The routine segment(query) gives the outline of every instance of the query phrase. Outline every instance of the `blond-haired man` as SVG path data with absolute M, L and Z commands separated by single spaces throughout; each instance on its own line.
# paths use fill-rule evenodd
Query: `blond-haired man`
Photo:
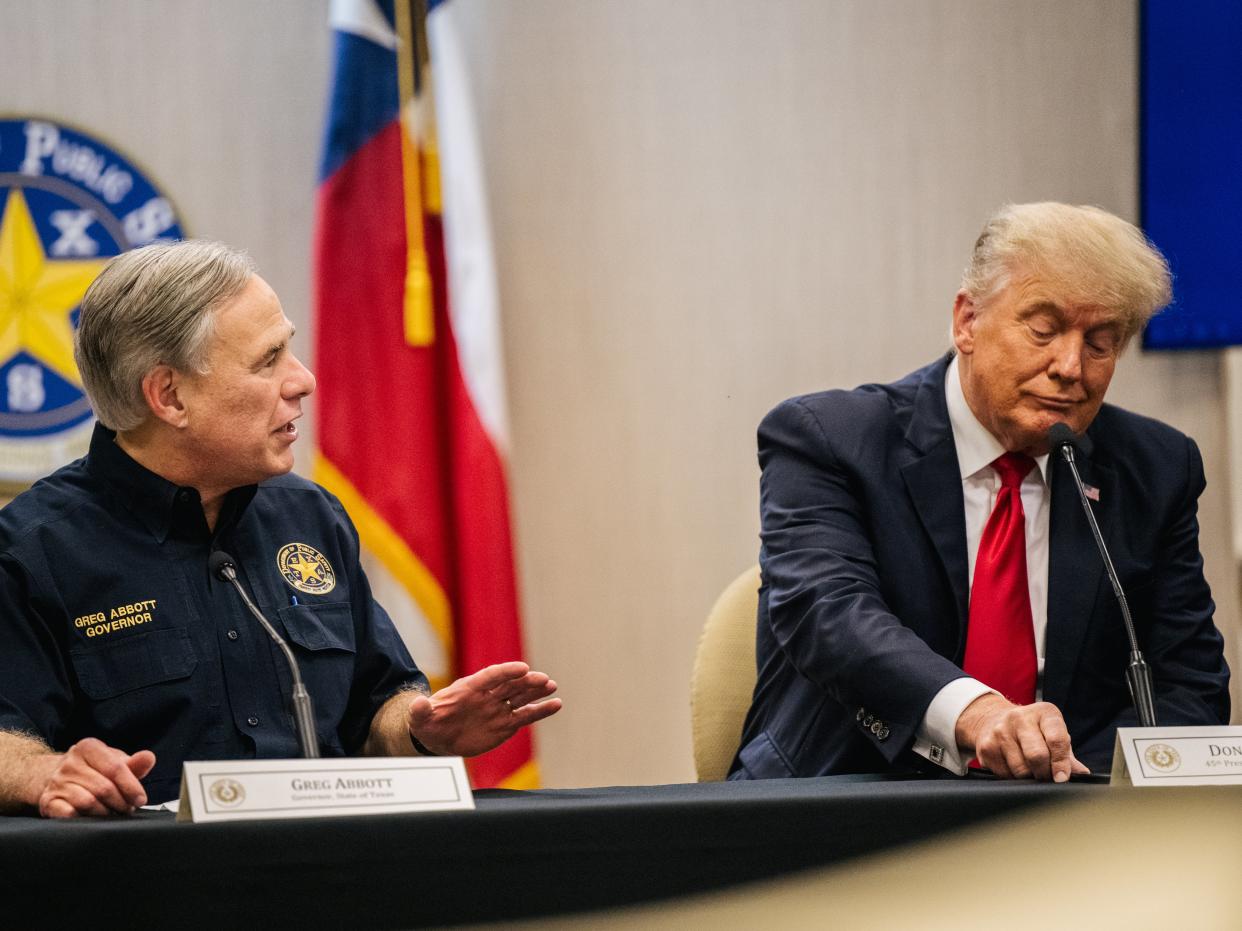
M 1005 207 L 987 221 L 952 307 L 952 353 L 895 383 L 796 397 L 777 407 L 760 426 L 762 536 L 757 685 L 731 778 L 923 770 L 965 772 L 972 759 L 999 776 L 1061 781 L 1108 765 L 1117 726 L 1136 723 L 1123 674 L 1129 654 L 1121 617 L 1066 466 L 1049 456 L 1048 430 L 1059 422 L 1093 439 L 1095 452 L 1082 466 L 1155 679 L 1156 711 L 1162 724 L 1214 724 L 1229 720 L 1228 672 L 1198 549 L 1196 502 L 1206 483 L 1195 442 L 1168 426 L 1103 403 L 1123 349 L 1172 295 L 1167 263 L 1134 226 L 1098 208 L 1038 203 Z

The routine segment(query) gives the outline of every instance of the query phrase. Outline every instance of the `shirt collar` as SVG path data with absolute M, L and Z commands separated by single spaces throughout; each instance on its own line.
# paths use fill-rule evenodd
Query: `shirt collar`
M 946 401 L 962 480 L 974 476 L 1006 451 L 999 441 L 980 423 L 966 401 L 960 379 L 958 358 L 955 354 L 946 373 L 945 383 Z M 1048 453 L 1035 458 L 1043 482 L 1047 484 Z
M 180 536 L 188 533 L 202 536 L 207 533 L 199 495 L 196 489 L 177 485 L 139 464 L 115 442 L 116 433 L 96 422 L 87 458 L 88 469 L 112 487 L 125 507 L 133 513 L 162 544 L 175 529 Z M 251 485 L 229 491 L 217 523 L 216 535 L 236 522 L 256 492 L 257 486 Z

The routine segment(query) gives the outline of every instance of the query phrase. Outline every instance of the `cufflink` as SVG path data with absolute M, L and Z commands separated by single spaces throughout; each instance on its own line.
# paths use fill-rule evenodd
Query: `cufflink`
M 929 756 L 930 761 L 936 764 L 942 764 L 944 756 L 944 749 L 938 745 L 932 745 L 930 749 Z

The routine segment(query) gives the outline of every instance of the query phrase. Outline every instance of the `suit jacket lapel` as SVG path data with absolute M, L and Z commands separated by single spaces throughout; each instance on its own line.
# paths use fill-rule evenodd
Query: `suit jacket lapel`
M 960 489 L 960 471 L 945 399 L 944 380 L 949 358 L 946 357 L 919 387 L 914 400 L 906 439 L 912 449 L 910 461 L 901 467 L 901 473 L 914 507 L 943 566 L 954 594 L 958 625 L 958 650 L 959 654 L 967 620 L 968 594 L 968 560 L 966 548 L 964 505 Z
M 1045 642 L 1045 659 L 1042 694 L 1044 700 L 1062 706 L 1069 691 L 1074 669 L 1104 574 L 1103 565 L 1068 465 L 1057 456 L 1053 471 L 1049 528 L 1048 613 Z M 1084 483 L 1099 487 L 1102 500 L 1109 505 L 1115 487 L 1112 471 L 1105 466 L 1079 459 L 1077 464 Z M 1101 508 L 1096 504 L 1097 520 Z

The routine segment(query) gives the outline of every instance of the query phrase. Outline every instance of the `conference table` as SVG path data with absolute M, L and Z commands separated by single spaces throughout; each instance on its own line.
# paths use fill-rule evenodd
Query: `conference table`
M 213 927 L 304 924 L 314 927 L 404 927 L 527 918 L 638 903 L 711 890 L 835 863 L 950 833 L 985 820 L 1108 791 L 1093 784 L 1043 785 L 992 780 L 839 776 L 797 780 L 521 791 L 477 790 L 475 810 L 378 816 L 193 824 L 176 822 L 172 813 L 142 811 L 133 816 L 58 822 L 29 817 L 0 818 L 0 914 L 6 927 L 44 926 Z

